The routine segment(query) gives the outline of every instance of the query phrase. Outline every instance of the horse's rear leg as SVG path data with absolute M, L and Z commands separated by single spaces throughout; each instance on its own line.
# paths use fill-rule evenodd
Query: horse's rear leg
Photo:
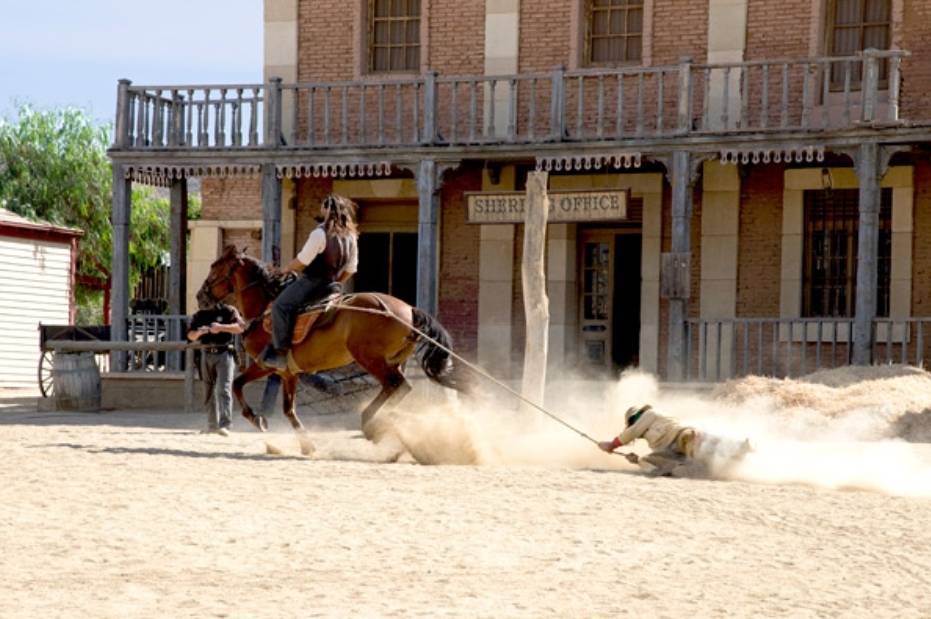
M 376 442 L 379 437 L 375 426 L 372 422 L 377 412 L 387 404 L 397 405 L 412 389 L 412 385 L 406 379 L 398 366 L 389 366 L 385 364 L 378 373 L 372 372 L 382 385 L 382 389 L 376 397 L 363 411 L 361 421 L 362 431 L 367 439 Z
M 244 397 L 243 389 L 246 384 L 270 375 L 273 371 L 257 364 L 253 364 L 244 372 L 235 378 L 233 382 L 233 392 L 237 400 L 241 407 L 243 417 L 260 431 L 263 432 L 267 431 L 267 423 L 265 419 L 262 415 L 256 415 L 246 401 Z

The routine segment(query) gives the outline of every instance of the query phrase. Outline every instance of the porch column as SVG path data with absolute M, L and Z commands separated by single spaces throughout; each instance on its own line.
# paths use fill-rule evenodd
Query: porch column
M 127 322 L 129 311 L 130 290 L 129 275 L 129 243 L 131 212 L 131 180 L 126 178 L 124 165 L 113 164 L 112 195 L 112 207 L 111 218 L 113 230 L 112 245 L 110 310 L 111 336 L 112 341 L 126 341 L 128 336 L 127 329 Z M 111 368 L 115 371 L 124 371 L 126 367 L 126 352 L 112 352 L 111 357 Z
M 277 265 L 281 263 L 281 226 L 282 210 L 281 206 L 282 190 L 282 184 L 277 175 L 277 170 L 275 164 L 265 164 L 262 169 L 262 184 L 261 189 L 263 213 L 262 246 L 262 260 Z
M 172 179 L 170 190 L 170 259 L 168 297 L 168 313 L 174 315 L 185 314 L 187 255 L 187 213 L 188 209 L 187 178 Z M 176 341 L 184 339 L 180 321 L 172 320 L 168 326 L 168 336 L 170 340 Z M 168 354 L 169 369 L 180 370 L 182 352 L 174 352 Z
M 672 211 L 671 236 L 671 252 L 664 261 L 662 277 L 666 280 L 663 284 L 669 300 L 669 326 L 667 354 L 667 380 L 678 381 L 685 379 L 685 363 L 686 321 L 688 314 L 688 280 L 690 260 L 690 220 L 692 207 L 690 154 L 686 151 L 675 151 L 671 158 Z
M 857 171 L 859 187 L 859 216 L 857 274 L 852 358 L 855 365 L 869 365 L 872 360 L 872 326 L 877 310 L 877 301 L 878 267 L 877 263 L 879 234 L 880 188 L 879 146 L 875 143 L 864 143 L 859 147 L 857 159 Z
M 416 175 L 419 202 L 418 221 L 418 256 L 417 279 L 417 307 L 433 315 L 437 312 L 438 301 L 437 296 L 438 288 L 439 246 L 438 227 L 440 203 L 440 181 L 435 160 L 425 159 L 420 162 Z

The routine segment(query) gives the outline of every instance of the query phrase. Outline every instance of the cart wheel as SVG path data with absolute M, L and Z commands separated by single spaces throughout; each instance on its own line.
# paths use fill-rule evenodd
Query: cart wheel
M 54 395 L 54 387 L 52 371 L 54 364 L 54 351 L 43 351 L 38 366 L 38 379 L 40 391 L 44 398 L 48 398 Z

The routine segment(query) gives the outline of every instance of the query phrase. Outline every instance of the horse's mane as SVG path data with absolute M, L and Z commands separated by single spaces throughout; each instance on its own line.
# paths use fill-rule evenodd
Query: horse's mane
M 242 261 L 250 266 L 251 273 L 260 280 L 263 287 L 270 295 L 277 296 L 290 280 L 288 276 L 274 272 L 263 262 L 251 256 L 243 254 L 239 256 Z

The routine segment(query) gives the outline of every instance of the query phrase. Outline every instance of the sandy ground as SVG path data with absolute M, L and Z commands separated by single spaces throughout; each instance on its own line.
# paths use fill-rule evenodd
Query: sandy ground
M 31 399 L 0 393 L 0 584 L 0 617 L 388 617 L 817 616 L 931 616 L 931 498 L 787 483 L 650 478 L 601 454 L 586 465 L 533 466 L 514 460 L 475 466 L 433 466 L 381 462 L 383 451 L 360 438 L 354 415 L 306 419 L 319 452 L 310 460 L 299 455 L 297 442 L 276 417 L 271 435 L 259 436 L 237 418 L 230 438 L 197 434 L 202 418 L 173 412 L 36 413 Z M 540 442 L 557 462 L 559 445 L 589 453 L 592 447 L 559 427 L 559 442 Z M 925 464 L 931 462 L 928 446 L 909 445 Z M 284 456 L 266 455 L 268 443 L 284 451 Z

